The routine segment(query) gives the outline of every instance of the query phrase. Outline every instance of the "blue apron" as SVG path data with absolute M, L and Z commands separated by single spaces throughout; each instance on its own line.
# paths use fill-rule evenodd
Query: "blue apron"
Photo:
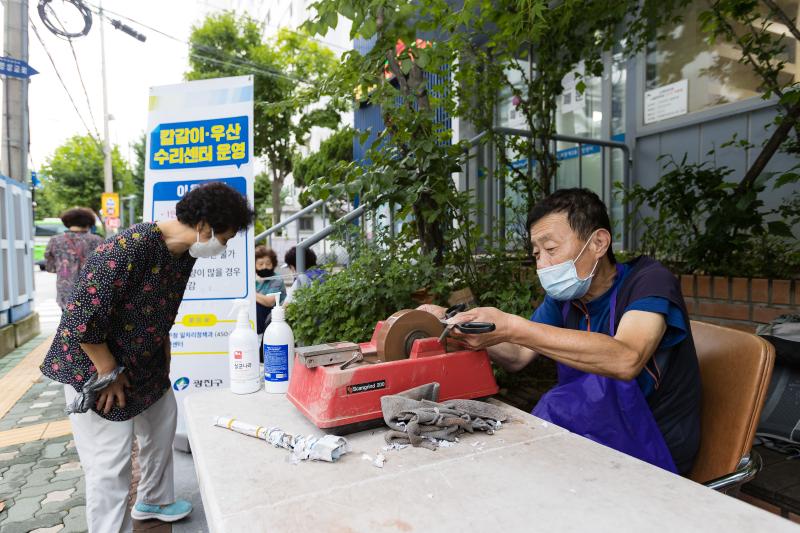
M 674 473 L 678 473 L 673 459 L 647 402 L 636 380 L 623 381 L 577 370 L 561 363 L 557 363 L 559 384 L 542 397 L 531 414 L 589 439 Z M 610 336 L 615 336 L 615 325 L 617 286 L 613 290 L 610 300 Z M 562 311 L 565 324 L 570 304 L 566 301 Z M 622 269 L 617 265 L 618 275 Z

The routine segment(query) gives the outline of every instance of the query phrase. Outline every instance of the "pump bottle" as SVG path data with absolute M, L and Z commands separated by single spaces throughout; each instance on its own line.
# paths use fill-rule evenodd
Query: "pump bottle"
M 247 394 L 255 392 L 260 389 L 259 342 L 258 336 L 251 326 L 249 314 L 250 301 L 246 300 L 236 300 L 233 305 L 231 313 L 236 312 L 237 316 L 236 326 L 229 336 L 228 341 L 228 346 L 230 381 L 230 390 L 236 394 Z
M 294 336 L 291 328 L 285 319 L 285 308 L 277 301 L 271 312 L 271 322 L 265 331 L 263 337 L 264 369 L 265 390 L 269 393 L 283 393 L 287 392 L 294 359 Z

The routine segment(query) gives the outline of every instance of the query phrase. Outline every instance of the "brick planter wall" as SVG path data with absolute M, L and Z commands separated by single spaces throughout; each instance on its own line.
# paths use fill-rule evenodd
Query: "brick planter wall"
M 782 280 L 737 278 L 697 275 L 680 275 L 683 295 L 692 319 L 714 323 L 750 332 L 754 332 L 758 324 L 767 323 L 779 315 L 790 313 L 800 313 L 800 280 Z

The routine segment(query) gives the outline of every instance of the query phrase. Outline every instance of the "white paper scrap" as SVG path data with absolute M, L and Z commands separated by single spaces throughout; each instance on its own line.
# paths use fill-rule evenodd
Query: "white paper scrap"
M 239 433 L 264 440 L 276 447 L 282 448 L 292 451 L 290 461 L 295 464 L 303 460 L 316 460 L 330 462 L 334 462 L 342 455 L 350 451 L 350 446 L 345 438 L 333 435 L 325 435 L 319 438 L 311 435 L 305 436 L 297 436 L 287 433 L 280 428 L 259 426 L 227 417 L 214 417 L 214 425 Z

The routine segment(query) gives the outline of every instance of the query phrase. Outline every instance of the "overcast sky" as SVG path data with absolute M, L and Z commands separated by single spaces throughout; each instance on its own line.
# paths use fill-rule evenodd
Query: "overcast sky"
M 285 1 L 210 0 L 105 0 L 103 4 L 110 17 L 119 18 L 109 12 L 117 12 L 172 36 L 175 40 L 133 23 L 122 20 L 148 36 L 145 44 L 106 24 L 105 31 L 109 113 L 114 118 L 110 123 L 110 142 L 119 145 L 125 158 L 132 159 L 130 146 L 146 128 L 148 95 L 150 86 L 179 83 L 188 69 L 187 42 L 193 24 L 200 23 L 207 13 L 227 9 L 245 10 L 259 20 L 265 20 L 267 12 L 271 9 L 267 33 L 273 33 L 278 24 L 289 24 L 291 20 Z M 45 50 L 31 29 L 29 33 L 29 63 L 40 73 L 31 79 L 29 94 L 30 120 L 30 151 L 33 168 L 38 169 L 60 144 L 72 135 L 88 133 L 58 78 Z M 37 2 L 30 0 L 30 19 L 36 26 L 82 116 L 92 131 L 103 133 L 101 59 L 99 17 L 95 16 L 89 35 L 74 39 L 73 44 L 88 96 L 84 93 L 69 43 L 49 32 L 42 23 L 36 9 Z M 55 0 L 53 5 L 63 23 L 70 28 L 83 26 L 74 8 Z

